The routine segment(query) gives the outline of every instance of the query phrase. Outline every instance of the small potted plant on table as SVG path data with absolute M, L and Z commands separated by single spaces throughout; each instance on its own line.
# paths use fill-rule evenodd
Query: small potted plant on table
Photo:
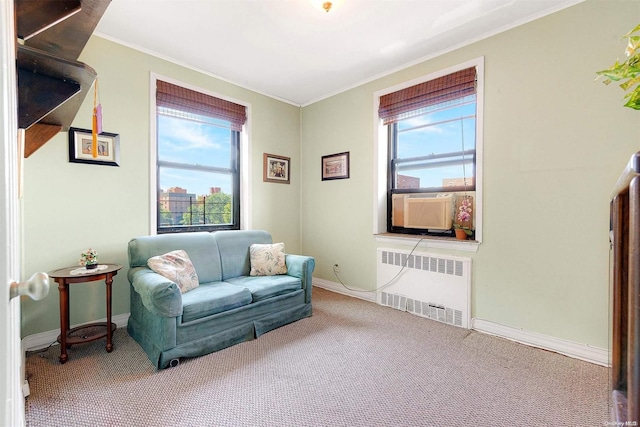
M 81 258 L 79 264 L 83 266 L 88 270 L 97 268 L 98 264 L 98 258 L 97 251 L 93 249 L 89 248 L 89 249 L 81 253 Z

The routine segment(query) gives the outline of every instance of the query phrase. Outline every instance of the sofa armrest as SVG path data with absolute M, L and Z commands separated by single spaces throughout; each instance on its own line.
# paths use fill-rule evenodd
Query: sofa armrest
M 150 312 L 162 317 L 175 317 L 181 315 L 183 311 L 181 292 L 177 284 L 146 267 L 137 267 L 129 270 L 128 275 L 129 280 L 135 291 L 139 294 L 144 305 Z
M 315 267 L 315 258 L 308 256 L 286 254 L 286 258 L 285 260 L 287 268 L 287 273 L 288 275 L 300 278 L 302 283 L 302 287 L 305 291 L 305 303 L 311 303 L 312 287 L 312 274 Z

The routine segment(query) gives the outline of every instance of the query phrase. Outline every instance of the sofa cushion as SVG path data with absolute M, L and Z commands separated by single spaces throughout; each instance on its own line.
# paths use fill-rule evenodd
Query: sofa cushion
M 254 302 L 270 298 L 271 297 L 287 293 L 302 289 L 302 283 L 299 278 L 286 275 L 279 275 L 277 276 L 243 276 L 235 278 L 227 279 L 227 282 L 238 287 L 245 288 L 249 290 L 252 296 Z
M 183 250 L 175 250 L 159 256 L 151 257 L 147 263 L 150 268 L 157 273 L 176 283 L 180 289 L 182 294 L 198 287 L 199 283 L 198 277 L 194 267 L 187 253 Z
M 284 243 L 276 243 L 274 244 L 252 244 L 250 247 L 250 261 L 251 265 L 250 276 L 268 276 L 286 274 L 287 270 L 285 259 Z
M 183 323 L 187 322 L 246 305 L 252 303 L 252 296 L 250 291 L 224 282 L 211 282 L 207 283 L 201 283 L 199 287 L 189 292 L 182 295 L 183 310 L 182 319 Z

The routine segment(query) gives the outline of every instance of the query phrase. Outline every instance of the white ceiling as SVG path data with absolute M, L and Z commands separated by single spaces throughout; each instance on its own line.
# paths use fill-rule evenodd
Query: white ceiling
M 96 30 L 97 35 L 207 73 L 235 84 L 298 105 L 306 105 L 457 47 L 489 36 L 575 4 L 584 0 L 342 0 L 328 13 L 314 7 L 309 0 L 112 0 Z

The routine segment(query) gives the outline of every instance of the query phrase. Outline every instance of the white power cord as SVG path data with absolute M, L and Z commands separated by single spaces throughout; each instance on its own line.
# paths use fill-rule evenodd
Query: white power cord
M 341 285 L 347 289 L 354 292 L 361 292 L 366 293 L 373 292 L 377 292 L 384 289 L 392 284 L 400 275 L 406 267 L 409 259 L 411 257 L 418 246 L 425 238 L 421 238 L 414 246 L 407 257 L 399 272 L 391 279 L 386 283 L 378 288 L 371 290 L 353 289 L 346 285 L 341 279 L 338 274 L 338 265 L 334 264 L 333 268 L 333 272 L 336 277 Z

